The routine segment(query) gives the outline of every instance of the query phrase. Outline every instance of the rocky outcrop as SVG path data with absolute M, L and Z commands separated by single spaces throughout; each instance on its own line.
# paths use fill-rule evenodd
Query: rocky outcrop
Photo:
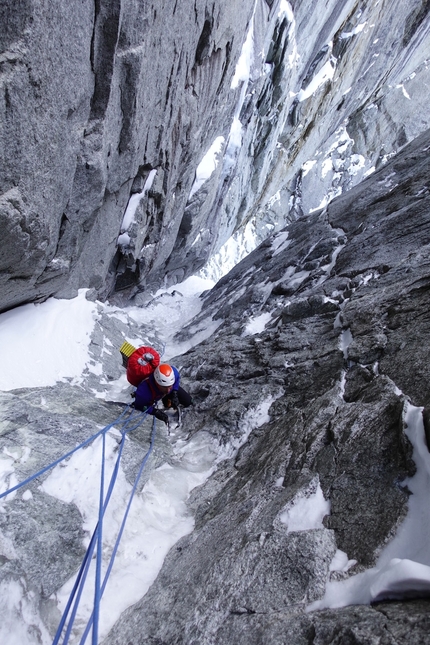
M 241 224 L 255 217 L 259 240 L 272 230 L 356 184 L 370 168 L 381 164 L 428 127 L 427 91 L 428 7 L 420 0 L 399 6 L 366 2 L 290 3 L 280 0 L 150 3 L 141 0 L 91 1 L 59 8 L 46 0 L 40 3 L 16 2 L 3 9 L 2 22 L 7 25 L 1 38 L 1 132 L 0 217 L 3 245 L 0 267 L 0 310 L 55 295 L 70 297 L 78 287 L 93 287 L 100 298 L 117 293 L 117 300 L 146 301 L 149 287 L 175 282 L 197 271 Z M 195 193 L 192 189 L 197 169 L 215 140 L 222 141 L 217 168 Z M 240 68 L 236 68 L 246 38 Z

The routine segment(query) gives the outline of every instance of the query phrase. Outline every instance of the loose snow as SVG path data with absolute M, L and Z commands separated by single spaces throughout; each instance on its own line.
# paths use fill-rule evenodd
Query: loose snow
M 325 83 L 333 78 L 336 68 L 336 59 L 332 56 L 322 67 L 305 88 L 300 90 L 297 96 L 298 101 L 301 102 L 305 100 L 311 96 Z
M 251 317 L 245 327 L 243 334 L 243 336 L 249 335 L 253 335 L 261 333 L 272 318 L 271 312 L 265 312 L 257 316 Z
M 75 383 L 81 382 L 82 373 L 90 360 L 89 349 L 90 338 L 97 318 L 97 305 L 85 299 L 85 290 L 80 290 L 79 295 L 71 300 L 59 300 L 52 298 L 41 304 L 30 304 L 22 306 L 0 315 L 0 344 L 2 348 L 2 359 L 0 363 L 0 389 L 6 391 L 19 388 L 49 386 L 69 378 Z
M 322 490 L 318 481 L 315 491 L 310 493 L 300 492 L 295 497 L 279 515 L 279 519 L 287 528 L 287 532 L 304 531 L 313 529 L 324 528 L 322 521 L 324 517 L 330 513 L 330 502 L 325 500 Z
M 219 162 L 222 149 L 225 140 L 223 136 L 218 136 L 214 141 L 198 166 L 196 170 L 195 180 L 192 187 L 189 196 L 189 200 L 200 188 L 211 176 L 215 170 Z
M 241 82 L 248 83 L 250 76 L 251 68 L 253 60 L 254 32 L 254 24 L 255 4 L 253 13 L 245 41 L 244 41 L 239 59 L 236 65 L 235 73 L 231 83 L 231 88 L 236 89 Z
M 131 196 L 128 203 L 126 210 L 124 214 L 123 219 L 120 230 L 122 234 L 127 231 L 135 220 L 135 214 L 138 207 L 141 201 L 150 189 L 151 189 L 157 170 L 153 168 L 149 173 L 144 185 L 143 189 L 140 193 L 136 193 Z M 120 242 L 118 238 L 118 244 L 123 244 L 123 242 Z

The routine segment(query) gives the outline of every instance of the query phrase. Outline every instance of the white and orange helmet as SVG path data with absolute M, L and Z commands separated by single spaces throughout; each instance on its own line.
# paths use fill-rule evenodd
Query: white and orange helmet
M 154 370 L 154 378 L 157 384 L 163 387 L 169 387 L 173 385 L 175 381 L 175 376 L 173 368 L 167 364 L 161 364 Z

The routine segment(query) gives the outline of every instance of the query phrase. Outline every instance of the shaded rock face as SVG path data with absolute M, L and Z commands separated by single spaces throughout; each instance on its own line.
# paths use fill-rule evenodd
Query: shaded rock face
M 195 169 L 189 161 L 199 157 L 203 141 L 223 130 L 225 118 L 231 119 L 230 83 L 252 10 L 251 2 L 158 2 L 109 0 L 96 3 L 86 1 L 52 9 L 51 3 L 13 3 L 3 9 L 2 22 L 8 26 L 2 42 L 2 123 L 1 226 L 4 249 L 1 260 L 3 309 L 57 292 L 68 295 L 64 285 L 92 287 L 104 295 L 114 286 L 117 266 L 123 275 L 128 269 L 117 256 L 110 281 L 106 281 L 116 250 L 121 221 L 131 193 L 140 191 L 150 170 L 157 169 L 157 176 L 140 215 L 132 282 L 154 268 L 160 271 L 174 246 Z M 139 258 L 142 245 L 164 250 Z M 118 288 L 128 285 L 124 276 Z
M 409 442 L 404 434 L 403 408 L 406 396 L 416 405 L 429 405 L 429 368 L 425 356 L 429 341 L 428 313 L 424 301 L 430 285 L 429 242 L 428 146 L 430 139 L 428 132 L 372 177 L 322 210 L 298 221 L 265 242 L 223 278 L 206 297 L 202 312 L 177 339 L 196 333 L 210 318 L 223 321 L 215 335 L 176 360 L 195 398 L 195 408 L 186 417 L 187 428 L 195 432 L 204 427 L 226 443 L 243 434 L 246 414 L 271 394 L 276 399 L 270 409 L 270 422 L 254 430 L 237 454 L 191 496 L 190 505 L 196 515 L 195 531 L 170 552 L 158 578 L 142 601 L 125 613 L 105 642 L 113 643 L 271 643 L 311 643 L 426 642 L 428 600 L 400 602 L 305 613 L 305 605 L 322 594 L 326 579 L 342 579 L 374 565 L 383 546 L 390 541 L 406 514 L 408 492 L 402 481 L 416 471 Z M 309 497 L 319 485 L 332 506 L 322 528 L 289 532 L 279 516 L 299 496 Z M 337 548 L 357 562 L 346 572 L 329 572 L 329 564 Z M 247 334 L 247 322 L 268 312 L 264 332 Z M 404 345 L 399 347 L 400 323 Z
M 79 287 L 93 287 L 100 298 L 116 293 L 118 302 L 133 298 L 139 303 L 146 300 L 148 288 L 178 281 L 202 268 L 208 257 L 245 221 L 256 217 L 258 239 L 267 235 L 267 227 L 279 227 L 357 183 L 371 166 L 378 166 L 428 127 L 427 107 L 429 18 L 427 5 L 419 0 L 399 6 L 368 2 L 292 3 L 262 0 L 151 2 L 141 0 L 85 1 L 54 9 L 47 0 L 35 4 L 24 1 L 2 7 L 1 73 L 1 116 L 0 227 L 3 235 L 0 263 L 0 310 L 55 294 L 68 298 Z M 217 166 L 211 177 L 190 197 L 196 169 L 216 138 L 223 137 Z M 233 77 L 247 33 L 250 39 L 249 72 Z M 142 195 L 131 221 L 122 221 L 131 195 Z

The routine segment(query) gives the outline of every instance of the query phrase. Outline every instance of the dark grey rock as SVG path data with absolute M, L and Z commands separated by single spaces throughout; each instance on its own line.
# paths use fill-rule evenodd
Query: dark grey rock
M 182 372 L 195 396 L 196 406 L 185 418 L 191 434 L 204 428 L 224 443 L 237 438 L 247 412 L 270 393 L 279 396 L 270 408 L 270 422 L 252 431 L 239 453 L 191 495 L 190 504 L 196 519 L 195 531 L 170 552 L 156 581 L 142 601 L 126 611 L 105 643 L 271 643 L 390 643 L 426 642 L 426 600 L 305 613 L 306 602 L 321 595 L 334 549 L 341 549 L 358 562 L 349 571 L 332 577 L 347 577 L 374 565 L 384 545 L 390 542 L 406 514 L 409 493 L 403 482 L 415 473 L 411 447 L 403 431 L 403 406 L 407 396 L 418 406 L 427 402 L 428 361 L 420 357 L 429 343 L 424 303 L 428 274 L 427 220 L 416 206 L 416 194 L 428 179 L 428 133 L 367 181 L 324 209 L 289 225 L 287 237 L 279 232 L 234 268 L 206 297 L 203 311 L 180 335 L 190 335 L 211 316 L 224 320 L 214 336 L 181 356 Z M 332 506 L 323 523 L 326 528 L 288 534 L 278 517 L 297 495 L 305 495 L 316 480 Z M 262 333 L 243 335 L 249 317 L 271 311 L 271 319 Z M 398 190 L 381 196 L 381 178 L 396 169 Z M 330 248 L 335 262 L 322 258 L 319 267 L 303 269 L 311 252 L 316 260 Z M 405 342 L 396 361 L 391 360 L 394 344 L 402 335 L 405 330 Z M 350 329 L 352 342 L 342 351 L 340 334 Z M 288 295 L 275 290 L 280 281 L 291 286 Z M 395 224 L 401 192 L 402 227 Z M 337 234 L 338 246 L 332 244 L 334 229 L 346 234 Z M 405 191 L 412 175 L 416 190 Z M 361 257 L 357 253 L 357 244 L 366 251 Z M 374 263 L 382 247 L 382 262 Z M 409 368 L 401 368 L 402 356 Z

